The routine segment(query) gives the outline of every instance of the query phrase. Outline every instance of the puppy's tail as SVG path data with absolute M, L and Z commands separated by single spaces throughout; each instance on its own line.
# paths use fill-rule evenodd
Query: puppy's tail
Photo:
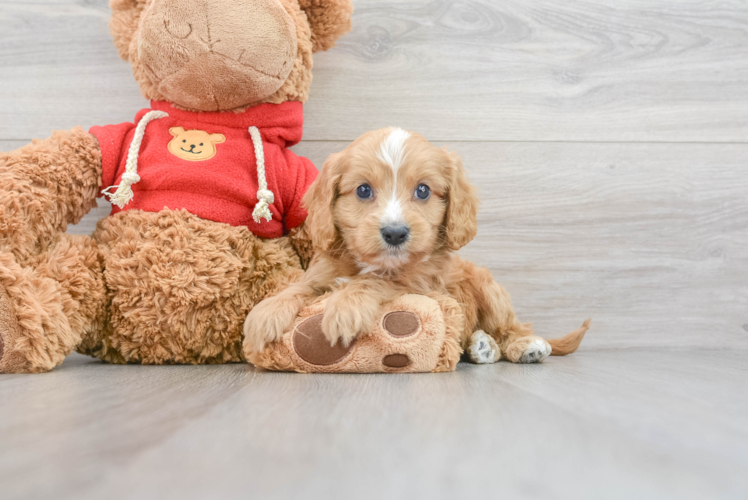
M 576 351 L 583 339 L 585 334 L 589 328 L 591 319 L 587 319 L 581 327 L 561 338 L 549 340 L 548 341 L 552 348 L 551 356 L 562 356 L 570 354 Z

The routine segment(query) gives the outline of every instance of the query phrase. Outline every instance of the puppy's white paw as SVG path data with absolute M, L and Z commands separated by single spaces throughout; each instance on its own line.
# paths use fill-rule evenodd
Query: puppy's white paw
M 497 362 L 501 357 L 500 349 L 494 339 L 481 330 L 479 330 L 471 334 L 469 346 L 467 350 L 470 361 L 476 364 L 489 364 Z
M 552 349 L 549 343 L 540 337 L 535 337 L 525 348 L 519 359 L 518 363 L 534 363 L 541 362 L 550 355 Z

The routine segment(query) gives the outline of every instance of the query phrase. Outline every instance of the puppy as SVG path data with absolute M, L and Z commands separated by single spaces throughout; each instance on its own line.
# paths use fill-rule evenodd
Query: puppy
M 432 145 L 421 135 L 398 128 L 387 128 L 364 134 L 341 152 L 331 155 L 303 200 L 309 212 L 305 227 L 313 244 L 316 254 L 303 278 L 275 296 L 259 303 L 249 314 L 244 325 L 245 342 L 248 348 L 261 350 L 266 343 L 277 341 L 292 325 L 301 309 L 314 298 L 330 292 L 321 327 L 332 345 L 341 340 L 346 346 L 358 335 L 371 331 L 379 318 L 381 305 L 405 293 L 450 295 L 462 305 L 466 319 L 460 341 L 473 362 L 488 363 L 504 358 L 512 362 L 525 363 L 539 362 L 551 354 L 563 355 L 575 351 L 590 323 L 561 339 L 548 342 L 534 335 L 529 324 L 520 323 L 515 314 L 508 294 L 492 277 L 489 270 L 460 259 L 454 252 L 468 243 L 476 235 L 478 199 L 459 157 Z

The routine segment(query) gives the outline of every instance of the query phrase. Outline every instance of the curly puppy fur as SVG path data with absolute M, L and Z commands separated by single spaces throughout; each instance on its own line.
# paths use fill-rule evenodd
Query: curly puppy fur
M 468 243 L 476 235 L 478 200 L 460 159 L 455 155 L 433 146 L 423 136 L 396 128 L 387 128 L 365 134 L 340 153 L 331 156 L 304 199 L 309 211 L 307 227 L 317 253 L 302 281 L 260 304 L 250 314 L 245 325 L 247 351 L 261 351 L 266 343 L 279 341 L 302 308 L 322 293 L 328 293 L 321 329 L 332 345 L 340 341 L 347 346 L 360 335 L 370 332 L 378 319 L 382 305 L 406 293 L 449 295 L 461 304 L 465 322 L 459 337 L 464 348 L 473 332 L 481 328 L 495 339 L 506 359 L 513 362 L 539 362 L 551 352 L 551 346 L 534 334 L 529 324 L 523 324 L 516 317 L 508 294 L 492 277 L 489 270 L 460 259 L 452 253 Z M 587 328 L 587 324 L 563 340 L 563 345 L 568 347 L 570 338 L 579 338 Z M 394 228 L 403 237 L 393 243 Z M 557 349 L 555 354 L 568 354 Z

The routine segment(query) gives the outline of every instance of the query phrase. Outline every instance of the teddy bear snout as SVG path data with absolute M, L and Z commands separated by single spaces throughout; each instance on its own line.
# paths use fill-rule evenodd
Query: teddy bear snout
M 282 86 L 294 65 L 297 51 L 295 24 L 279 1 L 239 0 L 222 0 L 218 2 L 206 2 L 202 0 L 157 0 L 145 11 L 138 37 L 137 53 L 148 77 L 165 99 L 187 108 L 202 111 L 221 111 L 247 106 L 270 96 Z

